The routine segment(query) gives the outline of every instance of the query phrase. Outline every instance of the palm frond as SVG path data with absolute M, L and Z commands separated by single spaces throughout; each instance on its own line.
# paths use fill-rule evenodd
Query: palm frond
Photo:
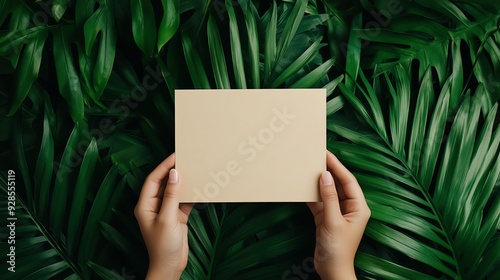
M 303 258 L 297 258 L 297 252 L 307 253 L 308 246 L 315 240 L 303 241 L 303 240 L 314 236 L 313 230 L 306 225 L 299 225 L 289 228 L 287 220 L 294 220 L 303 215 L 304 208 L 298 207 L 294 204 L 242 204 L 238 205 L 228 204 L 208 204 L 199 206 L 200 210 L 195 209 L 189 221 L 190 229 L 189 236 L 190 252 L 188 265 L 181 279 L 228 279 L 232 278 L 245 279 L 276 279 L 295 264 L 301 264 Z
M 232 3 L 226 1 L 225 6 L 228 16 L 228 21 L 218 22 L 216 16 L 209 13 L 207 23 L 207 40 L 186 33 L 182 35 L 183 55 L 193 83 L 194 88 L 210 88 L 214 86 L 218 88 L 246 88 L 249 83 L 255 88 L 268 87 L 314 87 L 323 86 L 329 81 L 326 77 L 327 72 L 334 64 L 334 58 L 324 63 L 319 50 L 326 44 L 321 44 L 322 34 L 315 28 L 328 18 L 324 15 L 304 15 L 305 2 L 299 1 L 294 4 L 284 3 L 279 6 L 275 4 L 260 18 L 254 3 L 242 1 L 241 6 L 234 7 Z M 210 62 L 202 59 L 205 49 L 209 50 L 208 55 Z M 239 15 L 245 18 L 245 25 L 239 25 L 238 20 Z M 230 41 L 228 46 L 223 46 L 222 41 Z M 228 30 L 229 37 L 219 30 Z M 231 70 L 235 74 L 231 77 L 226 77 Z M 243 42 L 248 42 L 248 47 L 244 47 Z M 213 67 L 213 73 L 206 72 Z M 175 72 L 173 68 L 167 72 Z M 311 47 L 309 42 L 315 42 Z M 251 66 L 246 66 L 247 61 Z M 264 54 L 259 55 L 258 51 Z
M 500 134 L 500 128 L 494 122 L 498 105 L 494 105 L 485 117 L 481 118 L 481 100 L 484 93 L 482 85 L 478 87 L 474 93 L 461 96 L 456 109 L 450 106 L 451 89 L 449 80 L 442 88 L 436 100 L 428 84 L 433 78 L 429 71 L 420 82 L 420 91 L 417 97 L 412 99 L 409 91 L 412 82 L 409 68 L 398 65 L 393 74 L 385 74 L 385 84 L 379 83 L 379 77 L 375 81 L 378 87 L 371 87 L 372 95 L 357 96 L 345 86 L 341 87 L 343 94 L 364 124 L 364 129 L 355 131 L 342 124 L 337 115 L 331 116 L 337 121 L 328 123 L 328 129 L 348 141 L 332 141 L 327 145 L 349 166 L 356 171 L 356 176 L 364 189 L 367 200 L 372 211 L 372 218 L 365 232 L 367 237 L 387 247 L 384 251 L 393 257 L 374 252 L 362 254 L 355 264 L 368 275 L 398 279 L 372 265 L 374 260 L 384 266 L 388 265 L 405 274 L 411 271 L 431 277 L 442 277 L 456 279 L 484 278 L 498 260 L 498 256 L 488 260 L 480 258 L 498 243 L 499 204 L 494 200 L 495 184 L 500 174 L 498 167 Z M 390 104 L 384 111 L 373 105 L 373 99 L 379 100 L 390 98 Z M 376 116 L 390 125 L 386 128 L 377 124 Z M 361 102 L 372 102 L 368 112 Z M 416 109 L 409 113 L 409 107 Z
M 465 52 L 469 52 L 468 59 L 474 70 L 470 75 L 474 76 L 477 81 L 488 87 L 490 92 L 499 92 L 498 84 L 493 81 L 494 77 L 498 76 L 500 50 L 495 38 L 499 36 L 500 11 L 493 1 L 476 1 L 453 2 L 447 0 L 436 2 L 423 0 L 402 3 L 393 11 L 382 5 L 375 7 L 362 0 L 364 8 L 379 16 L 371 20 L 362 28 L 356 32 L 360 38 L 368 41 L 374 44 L 363 53 L 382 72 L 392 68 L 398 64 L 405 64 L 415 60 L 419 61 L 419 78 L 423 76 L 429 66 L 433 67 L 437 73 L 440 84 L 444 83 L 448 76 L 449 60 L 467 56 Z M 454 81 L 456 87 L 461 88 L 470 78 L 463 76 L 462 65 L 453 63 Z M 498 94 L 494 94 L 493 104 L 498 98 Z M 452 99 L 450 104 L 455 105 L 458 100 Z M 491 73 L 495 76 L 486 77 L 485 73 Z
M 16 173 L 17 189 L 15 193 L 16 211 L 16 273 L 12 273 L 7 270 L 7 262 L 3 263 L 2 279 L 36 278 L 41 279 L 63 278 L 88 279 L 95 273 L 101 276 L 106 269 L 97 264 L 103 261 L 100 255 L 109 253 L 113 248 L 98 250 L 111 235 L 99 231 L 100 225 L 112 222 L 114 214 L 113 210 L 120 206 L 126 184 L 126 177 L 118 182 L 118 172 L 126 173 L 133 168 L 132 164 L 142 165 L 138 158 L 149 160 L 142 151 L 135 155 L 126 150 L 135 139 L 130 139 L 117 135 L 114 141 L 115 147 L 111 149 L 109 158 L 117 164 L 108 170 L 99 170 L 102 164 L 99 151 L 106 147 L 105 140 L 98 146 L 96 138 L 88 139 L 88 127 L 85 123 L 76 125 L 71 133 L 60 157 L 55 152 L 55 139 L 61 139 L 54 125 L 55 116 L 46 93 L 41 91 L 36 84 L 28 97 L 36 104 L 35 109 L 44 112 L 43 132 L 34 167 L 34 178 L 30 176 L 29 164 L 34 160 L 25 157 L 26 144 L 21 134 L 24 125 L 20 125 L 15 129 L 18 136 L 11 140 L 20 142 L 12 145 L 16 150 L 19 162 L 27 170 Z M 2 201 L 6 198 L 7 192 L 6 178 L 0 177 Z M 138 185 L 143 179 L 143 174 L 139 173 L 142 179 L 133 181 Z M 32 187 L 23 189 L 21 182 Z M 1 212 L 7 216 L 6 207 Z M 2 236 L 2 243 L 8 236 Z M 133 146 L 140 145 L 136 141 Z M 26 108 L 27 112 L 34 109 Z M 75 188 L 69 188 L 73 183 Z
M 356 175 L 365 192 L 373 215 L 355 262 L 359 279 L 499 279 L 500 251 L 500 178 L 498 104 L 500 96 L 499 5 L 495 0 L 434 1 L 430 0 L 399 1 L 284 1 L 124 0 L 119 4 L 103 0 L 49 1 L 0 1 L 0 169 L 16 171 L 16 235 L 16 274 L 8 274 L 5 253 L 0 266 L 2 279 L 79 279 L 144 277 L 147 270 L 147 252 L 132 211 L 147 173 L 174 149 L 174 90 L 180 88 L 260 88 L 323 87 L 327 89 L 328 145 Z M 289 272 L 311 260 L 314 246 L 314 225 L 305 204 L 211 204 L 198 206 L 189 219 L 189 262 L 182 279 L 261 279 L 292 278 Z M 0 199 L 6 199 L 6 173 L 0 173 Z M 6 236 L 2 230 L 2 252 L 6 251 Z M 318 277 L 309 269 L 308 278 Z M 4 207 L 0 214 L 8 216 Z

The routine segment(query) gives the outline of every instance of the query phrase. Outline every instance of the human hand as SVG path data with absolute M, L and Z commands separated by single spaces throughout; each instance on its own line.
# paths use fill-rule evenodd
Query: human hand
M 187 264 L 188 254 L 188 242 L 187 237 L 188 229 L 187 225 L 188 217 L 193 207 L 193 204 L 183 204 L 179 205 L 179 190 L 180 186 L 179 177 L 177 171 L 173 169 L 175 161 L 175 154 L 172 154 L 166 159 L 148 175 L 143 186 L 139 199 L 134 211 L 149 254 L 149 267 L 146 279 L 179 279 Z
M 371 214 L 370 210 L 367 205 L 362 191 L 355 177 L 340 162 L 333 154 L 327 151 L 327 166 L 329 171 L 325 171 L 321 176 L 319 184 L 322 202 L 307 203 L 314 217 L 316 226 L 316 240 L 314 260 L 315 269 L 322 279 L 356 279 L 354 268 L 354 258 L 365 228 Z

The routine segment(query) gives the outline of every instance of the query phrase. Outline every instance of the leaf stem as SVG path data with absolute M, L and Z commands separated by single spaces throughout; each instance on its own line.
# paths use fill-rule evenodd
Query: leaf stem
M 77 264 L 74 264 L 71 258 L 64 249 L 54 238 L 45 227 L 43 224 L 36 216 L 27 206 L 25 202 L 22 199 L 16 191 L 16 199 L 19 204 L 27 213 L 40 232 L 47 240 L 50 245 L 56 250 L 59 255 L 68 265 L 73 271 L 78 276 L 83 279 L 85 278 L 83 272 L 79 269 Z M 3 190 L 3 185 L 2 188 Z
M 408 175 L 410 175 L 413 180 L 419 187 L 421 192 L 424 196 L 428 203 L 432 211 L 436 217 L 440 227 L 443 229 L 443 234 L 446 239 L 447 243 L 450 245 L 450 249 L 456 264 L 455 268 L 457 273 L 457 280 L 463 279 L 462 275 L 458 261 L 457 255 L 455 251 L 454 244 L 453 240 L 449 234 L 449 230 L 443 222 L 443 218 L 438 211 L 431 196 L 414 173 L 409 167 L 404 159 L 405 157 L 395 151 L 393 146 L 381 135 L 379 131 L 376 127 L 372 127 L 391 150 L 395 158 L 400 161 Z
M 221 236 L 221 234 L 215 234 L 216 238 L 212 248 L 213 248 L 211 252 L 210 253 L 210 263 L 208 268 L 207 279 L 212 279 L 211 275 L 212 275 L 214 264 L 215 266 L 215 261 L 216 247 L 218 246 Z M 221 221 L 220 219 L 219 225 L 221 225 L 224 223 L 226 216 L 227 212 L 225 207 L 223 207 Z M 219 226 L 219 232 L 223 231 L 220 229 L 223 227 Z

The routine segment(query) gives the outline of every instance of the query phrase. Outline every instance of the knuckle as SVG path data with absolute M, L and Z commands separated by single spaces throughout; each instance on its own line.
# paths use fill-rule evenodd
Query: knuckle
M 176 196 L 176 192 L 170 188 L 166 188 L 164 192 L 164 198 L 168 199 L 175 198 Z
M 323 200 L 328 201 L 338 201 L 339 199 L 337 193 L 334 191 L 325 191 L 322 195 Z
M 157 225 L 161 228 L 167 228 L 171 229 L 175 228 L 176 224 L 176 223 L 168 219 L 164 218 L 159 218 L 157 221 Z

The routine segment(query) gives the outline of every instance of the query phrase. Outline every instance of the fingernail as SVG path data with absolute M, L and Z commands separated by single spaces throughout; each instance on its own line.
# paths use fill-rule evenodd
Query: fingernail
M 171 169 L 169 172 L 169 176 L 168 181 L 170 183 L 177 183 L 178 181 L 178 173 L 175 169 Z
M 333 180 L 332 176 L 329 171 L 324 171 L 321 176 L 321 179 L 324 185 L 329 186 L 327 185 L 331 185 L 333 184 Z

